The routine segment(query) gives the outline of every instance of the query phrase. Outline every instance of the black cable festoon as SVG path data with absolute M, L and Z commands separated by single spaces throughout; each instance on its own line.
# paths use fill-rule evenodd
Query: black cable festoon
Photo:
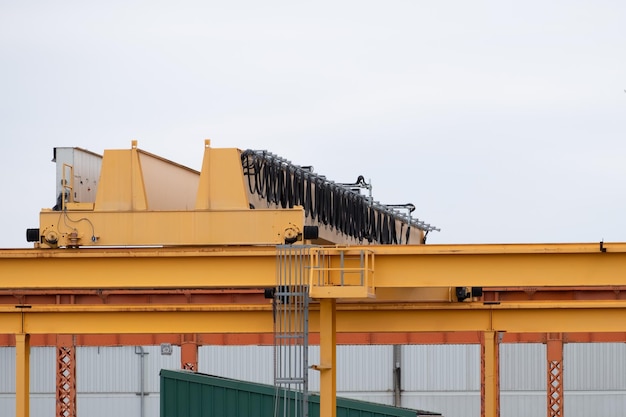
M 361 242 L 365 240 L 371 243 L 388 244 L 398 244 L 400 235 L 403 243 L 408 243 L 412 227 L 428 232 L 439 229 L 376 202 L 347 186 L 337 184 L 320 175 L 313 173 L 310 169 L 299 166 L 266 151 L 245 150 L 241 155 L 243 171 L 251 193 L 256 195 L 267 202 L 268 206 L 275 205 L 284 208 L 291 208 L 298 205 L 303 207 L 306 215 L 338 232 L 356 239 Z M 365 184 L 363 177 L 359 176 L 356 184 Z

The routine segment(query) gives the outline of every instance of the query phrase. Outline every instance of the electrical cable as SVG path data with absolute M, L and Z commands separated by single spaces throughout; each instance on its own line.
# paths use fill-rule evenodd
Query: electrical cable
M 398 244 L 398 235 L 405 233 L 405 243 L 409 242 L 411 226 L 427 232 L 439 229 L 378 203 L 360 194 L 359 190 L 335 183 L 318 174 L 313 173 L 310 169 L 299 166 L 266 151 L 245 150 L 241 155 L 243 172 L 247 179 L 248 187 L 251 193 L 265 200 L 269 208 L 273 205 L 284 208 L 303 207 L 306 216 L 338 232 L 362 242 L 366 240 L 371 243 Z M 369 187 L 361 174 L 352 186 L 357 187 Z

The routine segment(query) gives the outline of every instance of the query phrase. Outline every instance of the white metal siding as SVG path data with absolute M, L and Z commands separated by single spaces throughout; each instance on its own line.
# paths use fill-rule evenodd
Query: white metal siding
M 101 394 L 90 393 L 77 396 L 77 415 L 80 417 L 132 417 L 136 416 L 140 417 L 140 397 L 133 393 Z M 160 407 L 160 397 L 158 393 L 155 394 L 151 393 L 145 398 L 144 409 L 145 417 L 159 417 Z
M 546 346 L 543 344 L 532 344 L 521 343 L 517 344 L 500 344 L 500 383 L 501 391 L 515 390 L 520 391 L 546 391 L 546 374 L 547 370 L 546 359 Z
M 56 389 L 55 385 L 56 381 L 55 373 L 56 349 L 52 347 L 32 347 L 30 354 L 30 387 L 31 393 L 36 394 L 54 393 Z M 2 347 L 0 350 L 0 368 L 2 371 L 0 374 L 0 393 L 15 393 L 15 347 Z
M 591 390 L 595 391 L 606 390 L 626 390 L 626 343 L 595 343 L 593 344 L 565 344 L 564 349 L 563 377 L 565 390 L 580 391 Z
M 402 346 L 402 406 L 441 412 L 447 417 L 478 417 L 480 408 L 480 347 L 476 345 Z M 564 354 L 565 402 L 564 407 L 567 417 L 587 417 L 594 414 L 609 417 L 622 417 L 626 408 L 626 373 L 624 367 L 626 352 L 624 344 L 566 344 Z M 80 416 L 101 417 L 115 415 L 138 415 L 140 406 L 139 387 L 140 357 L 132 347 L 77 347 L 77 405 Z M 520 417 L 545 415 L 546 404 L 545 383 L 545 344 L 502 344 L 501 349 L 501 417 Z M 392 379 L 392 346 L 337 346 L 338 395 L 386 404 L 393 404 Z M 271 384 L 273 380 L 273 346 L 204 346 L 199 348 L 199 371 L 207 373 Z M 54 347 L 32 347 L 31 352 L 31 416 L 36 417 L 53 417 L 55 406 L 55 373 L 56 351 Z M 174 347 L 173 356 L 161 356 L 159 346 L 143 347 L 147 353 L 144 360 L 145 390 L 149 393 L 145 400 L 146 416 L 157 416 L 159 405 L 159 369 L 178 369 L 180 365 L 180 347 Z M 0 348 L 0 403 L 1 415 L 15 415 L 15 347 Z M 319 363 L 319 346 L 311 346 L 309 364 Z M 319 373 L 310 370 L 312 391 L 319 391 Z
M 30 398 L 30 403 L 29 405 L 31 417 L 56 417 L 56 399 L 54 391 L 53 393 L 43 394 L 37 394 L 31 393 Z M 0 416 L 5 417 L 10 417 L 16 415 L 15 407 L 16 403 L 15 398 L 15 393 L 11 394 L 0 394 Z
M 393 347 L 389 345 L 374 345 L 368 346 L 360 345 L 343 345 L 337 347 L 337 390 L 342 391 L 363 391 L 367 392 L 374 391 L 393 391 Z
M 522 391 L 501 391 L 500 402 L 501 417 L 523 417 L 542 416 L 546 415 L 547 399 L 545 391 L 533 391 L 526 390 Z
M 56 363 L 56 348 L 52 347 L 31 347 L 30 356 L 30 389 L 31 393 L 43 394 L 56 392 L 56 381 L 55 368 L 54 364 Z
M 76 351 L 77 371 L 76 369 L 77 389 L 78 393 L 114 393 L 139 392 L 140 386 L 141 355 L 137 353 L 139 349 L 133 346 L 123 347 L 78 347 Z M 160 346 L 145 346 L 143 350 L 147 353 L 144 357 L 144 391 L 149 392 L 159 392 L 159 372 L 160 368 L 175 369 L 180 369 L 180 347 L 174 347 L 172 355 L 160 355 Z
M 411 392 L 403 393 L 402 406 L 409 408 L 440 412 L 446 417 L 480 417 L 480 392 L 467 392 L 463 391 L 459 392 L 432 392 Z
M 480 346 L 476 345 L 405 345 L 402 350 L 402 388 L 408 391 L 475 391 L 480 389 Z
M 587 417 L 591 416 L 606 417 L 624 417 L 626 410 L 626 396 L 624 392 L 609 391 L 607 392 L 566 392 L 563 413 L 563 415 L 570 417 Z
M 380 392 L 374 391 L 362 392 L 340 391 L 338 389 L 338 396 L 340 397 L 353 399 L 363 401 L 378 403 L 388 405 L 393 405 L 394 397 L 393 392 Z
M 0 372 L 0 393 L 15 393 L 15 381 L 16 375 L 15 360 L 16 360 L 14 347 L 0 347 L 0 368 L 3 372 Z
M 219 376 L 233 378 L 253 382 L 268 384 L 273 384 L 273 346 L 201 346 L 198 350 L 198 371 L 204 373 Z

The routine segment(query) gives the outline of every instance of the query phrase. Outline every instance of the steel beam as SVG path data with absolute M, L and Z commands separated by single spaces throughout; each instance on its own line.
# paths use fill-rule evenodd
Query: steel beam
M 581 301 L 504 303 L 497 305 L 487 305 L 480 303 L 456 303 L 364 304 L 336 303 L 336 331 L 340 333 L 369 332 L 391 333 L 402 332 L 487 331 L 492 330 L 517 333 L 580 332 L 626 332 L 626 301 Z M 32 334 L 159 334 L 202 333 L 273 333 L 272 308 L 270 304 L 245 305 L 218 305 L 34 305 L 16 312 L 16 308 L 12 306 L 0 306 L 0 332 L 11 334 L 25 333 Z M 320 313 L 318 304 L 310 307 L 310 333 L 320 332 Z
M 22 333 L 15 334 L 16 344 L 16 416 L 21 417 L 29 417 L 29 408 L 30 366 L 30 335 Z
M 499 417 L 499 349 L 498 332 L 490 331 L 483 332 L 483 340 L 481 344 L 481 414 L 485 417 Z
M 53 250 L 0 250 L 0 268 L 3 278 L 0 289 L 55 289 L 168 288 L 260 288 L 275 286 L 275 247 L 204 247 L 104 249 L 100 248 Z M 374 253 L 376 261 L 373 275 L 375 288 L 420 288 L 468 286 L 481 287 L 506 287 L 623 286 L 626 282 L 626 243 L 606 243 L 602 244 L 578 244 L 476 245 L 446 245 L 378 246 L 350 247 L 355 250 L 366 250 Z

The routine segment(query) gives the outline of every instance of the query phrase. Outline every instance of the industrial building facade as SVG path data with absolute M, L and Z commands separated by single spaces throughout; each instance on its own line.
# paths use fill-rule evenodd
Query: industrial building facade
M 438 412 L 447 417 L 480 417 L 480 345 L 401 345 L 399 357 L 394 358 L 394 347 L 390 345 L 337 345 L 337 396 L 393 405 L 399 396 L 401 406 Z M 152 417 L 159 416 L 159 373 L 161 369 L 180 369 L 180 347 L 173 346 L 170 354 L 163 354 L 160 346 L 119 346 L 115 347 L 76 347 L 77 416 L 101 417 L 114 415 Z M 571 343 L 564 345 L 565 414 L 569 417 L 585 417 L 591 415 L 621 417 L 626 406 L 626 343 L 601 343 L 587 344 Z M 500 413 L 501 417 L 519 417 L 544 415 L 546 407 L 546 379 L 545 344 L 500 344 L 500 386 L 501 390 Z M 198 372 L 267 384 L 273 384 L 273 346 L 200 346 L 198 352 Z M 55 381 L 56 357 L 54 347 L 32 347 L 31 352 L 31 417 L 55 417 Z M 4 415 L 15 415 L 15 349 L 3 346 L 0 350 L 0 406 Z M 316 371 L 310 370 L 310 391 L 319 391 L 319 377 Z M 319 346 L 310 346 L 310 359 L 312 364 L 319 359 Z M 399 367 L 399 384 L 393 381 Z

